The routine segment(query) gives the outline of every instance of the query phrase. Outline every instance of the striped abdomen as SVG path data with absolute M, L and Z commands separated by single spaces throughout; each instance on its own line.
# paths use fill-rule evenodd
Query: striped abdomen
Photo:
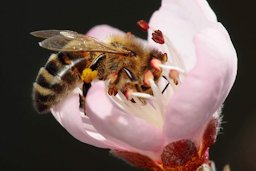
M 45 66 L 41 68 L 39 72 L 35 82 L 33 85 L 33 94 L 32 94 L 34 102 L 34 106 L 38 112 L 42 113 L 43 112 L 47 112 L 52 106 L 56 104 L 71 91 L 77 86 L 77 84 L 81 82 L 80 77 L 81 73 L 87 64 L 86 58 L 80 54 L 66 53 L 62 52 L 60 53 L 51 55 L 48 61 Z

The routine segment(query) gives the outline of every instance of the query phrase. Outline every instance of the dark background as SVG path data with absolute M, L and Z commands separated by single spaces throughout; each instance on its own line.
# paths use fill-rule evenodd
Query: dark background
M 32 84 L 40 67 L 44 65 L 49 55 L 49 51 L 39 48 L 36 39 L 29 35 L 30 31 L 54 28 L 59 29 L 69 29 L 84 33 L 95 25 L 105 23 L 119 28 L 125 31 L 130 31 L 139 36 L 146 38 L 146 34 L 139 32 L 135 22 L 140 19 L 148 20 L 153 12 L 160 7 L 160 0 L 117 0 L 105 1 L 94 0 L 52 1 L 48 0 L 40 1 L 32 1 L 24 0 L 15 2 L 8 1 L 0 6 L 1 26 L 1 37 L 0 86 L 1 90 L 0 97 L 1 101 L 0 138 L 0 170 L 87 170 L 91 171 L 114 170 L 127 170 L 131 171 L 135 169 L 109 155 L 107 150 L 99 149 L 82 143 L 70 136 L 50 114 L 44 115 L 37 115 L 32 106 L 31 94 Z M 237 50 L 239 61 L 239 68 L 236 82 L 227 100 L 223 111 L 225 123 L 217 142 L 211 150 L 210 156 L 216 163 L 219 170 L 228 162 L 231 166 L 232 171 L 251 171 L 256 170 L 256 111 L 255 104 L 256 90 L 254 70 L 256 62 L 255 7 L 252 0 L 237 1 L 233 0 L 209 0 L 210 4 L 215 11 L 219 19 L 225 26 L 229 32 Z

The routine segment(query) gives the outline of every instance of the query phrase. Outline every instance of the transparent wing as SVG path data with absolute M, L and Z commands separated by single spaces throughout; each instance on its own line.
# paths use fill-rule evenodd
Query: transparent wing
M 116 48 L 112 46 L 101 42 L 92 37 L 81 34 L 76 33 L 78 32 L 63 30 L 65 31 L 55 30 L 44 30 L 46 31 L 42 31 L 32 32 L 31 34 L 37 37 L 46 38 L 46 39 L 39 43 L 41 47 L 51 50 L 56 51 L 76 51 L 103 52 L 121 54 L 128 55 L 130 52 L 126 50 L 122 49 Z
M 78 33 L 73 31 L 67 30 L 57 30 L 53 29 L 55 30 L 43 30 L 31 32 L 30 34 L 36 37 L 42 38 L 44 39 L 52 37 L 58 35 L 60 35 L 61 32 L 69 32 L 75 34 L 76 34 Z

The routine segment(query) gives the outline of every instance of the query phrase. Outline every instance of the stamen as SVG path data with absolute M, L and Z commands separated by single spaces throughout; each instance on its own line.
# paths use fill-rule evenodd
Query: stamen
M 127 100 L 127 98 L 123 93 L 119 91 L 116 96 L 110 96 L 110 99 L 122 110 L 126 113 L 132 114 L 146 121 L 151 123 L 157 127 L 160 128 L 164 127 L 163 126 L 163 120 L 161 112 L 159 107 L 155 103 L 155 98 L 152 96 L 148 94 L 135 92 L 131 94 L 134 101 L 134 102 L 129 101 L 131 100 Z M 145 104 L 140 101 L 137 97 L 147 98 L 149 101 Z M 105 81 L 105 91 L 109 90 L 108 89 L 109 81 Z
M 133 114 L 138 117 L 143 119 L 153 124 L 159 128 L 162 128 L 163 122 L 161 115 L 161 112 L 156 111 L 148 102 L 146 105 L 140 105 L 141 101 L 140 103 L 137 102 L 140 101 L 140 100 L 135 97 L 134 100 L 137 103 L 132 103 L 131 101 L 127 100 L 123 93 L 119 92 L 118 95 L 120 98 L 120 100 L 118 100 L 119 105 L 121 105 L 124 111 L 128 113 Z M 118 98 L 114 96 L 113 99 L 117 99 Z
M 139 98 L 135 97 L 133 97 L 134 100 L 136 104 L 141 105 L 146 105 L 143 103 L 142 102 Z
M 159 66 L 161 63 L 161 61 L 157 59 L 155 59 L 155 58 L 151 60 L 150 63 L 151 67 L 157 70 L 157 71 L 161 71 L 161 68 Z
M 144 20 L 139 20 L 137 23 L 137 24 L 142 31 L 146 32 L 149 28 L 149 27 L 148 23 Z
M 142 20 L 141 20 L 137 22 L 137 23 L 142 30 L 144 31 L 151 30 L 152 32 L 152 37 L 153 41 L 154 41 L 159 44 L 163 45 L 163 48 L 164 46 L 166 50 L 163 49 L 163 51 L 169 51 L 169 52 L 171 56 L 173 61 L 171 62 L 173 63 L 177 66 L 181 67 L 179 68 L 174 67 L 170 67 L 160 66 L 163 68 L 169 69 L 173 69 L 178 71 L 182 73 L 184 73 L 184 70 L 179 69 L 182 68 L 186 70 L 185 66 L 183 62 L 178 56 L 179 56 L 176 50 L 167 36 L 162 33 L 163 32 L 158 29 L 156 29 L 150 26 L 146 21 Z M 165 52 L 166 59 L 166 63 L 167 61 L 167 54 Z M 155 70 L 156 69 L 158 68 L 154 66 Z
M 143 98 L 150 99 L 153 97 L 149 94 L 143 93 L 135 92 L 131 94 L 133 95 L 131 96 L 139 97 Z
M 162 57 L 163 62 L 167 62 L 168 60 L 168 58 L 167 53 L 164 53 Z
M 110 98 L 118 107 L 124 111 L 126 111 L 124 107 L 123 103 L 119 95 L 118 94 L 115 96 L 111 96 Z
M 152 58 L 150 61 L 150 65 L 151 69 L 146 71 L 143 76 L 143 86 L 151 88 L 153 95 L 141 92 L 136 92 L 130 87 L 126 87 L 120 90 L 113 86 L 117 81 L 118 77 L 118 73 L 113 73 L 109 75 L 107 84 L 109 84 L 106 90 L 109 95 L 115 95 L 110 97 L 111 100 L 127 114 L 131 114 L 152 123 L 158 127 L 163 129 L 163 125 L 165 114 L 165 108 L 163 107 L 167 105 L 168 100 L 175 90 L 176 86 L 182 79 L 183 74 L 185 74 L 185 69 L 181 59 L 180 58 L 174 47 L 167 37 L 159 30 L 153 29 L 145 20 L 141 20 L 136 22 L 142 31 L 152 31 L 152 39 L 157 43 L 162 45 L 160 47 L 163 52 L 168 52 L 168 57 L 170 54 L 171 58 L 168 61 L 167 53 L 163 53 L 162 58 Z M 123 70 L 126 74 L 130 81 L 136 81 L 138 78 L 135 77 L 134 73 L 127 68 L 123 68 Z M 160 77 L 161 75 L 167 82 L 167 84 L 162 84 L 158 82 L 160 80 L 155 81 L 153 80 Z M 130 33 L 127 34 L 130 36 Z
M 173 63 L 178 66 L 185 69 L 186 70 L 185 66 L 182 60 L 178 57 L 179 55 L 174 47 L 171 42 L 166 35 L 165 35 L 158 29 L 156 29 L 149 25 L 146 21 L 142 20 L 141 20 L 137 22 L 137 23 L 142 30 L 145 31 L 149 30 L 152 31 L 152 37 L 153 41 L 162 45 L 169 51 L 173 59 Z M 167 51 L 165 50 L 163 49 L 163 51 Z
M 153 92 L 154 97 L 156 98 L 155 102 L 157 103 L 159 108 L 161 112 L 162 115 L 163 113 L 163 105 L 162 101 L 163 101 L 162 97 L 163 97 L 161 93 L 161 92 L 158 87 L 153 80 L 154 79 L 149 79 L 149 81 L 151 88 Z
M 144 85 L 149 87 L 150 85 L 149 81 L 150 79 L 154 79 L 153 73 L 152 72 L 148 70 L 144 75 L 144 80 L 143 81 Z
M 152 101 L 147 101 L 146 105 L 145 103 L 144 105 L 139 99 L 135 97 L 134 100 L 136 103 L 137 104 L 139 104 L 143 109 L 144 111 L 145 109 L 144 113 L 151 114 L 151 112 L 153 116 L 154 115 L 156 117 L 161 116 L 160 111 L 161 110 L 156 110 L 152 105 L 151 103 L 154 103 L 153 99 Z M 141 106 L 142 105 L 144 106 Z
M 159 64 L 158 66 L 162 68 L 171 70 L 175 70 L 181 73 L 185 73 L 186 72 L 182 69 L 178 67 L 174 66 L 167 65 Z
M 162 44 L 166 43 L 165 42 L 162 32 L 159 30 L 155 30 L 152 34 L 152 40 L 153 40 L 157 43 Z
M 178 70 L 170 70 L 169 73 L 169 79 L 170 77 L 173 81 L 175 85 L 178 85 L 179 81 L 179 72 L 176 71 Z
M 133 90 L 128 88 L 124 93 L 125 96 L 127 100 L 131 100 L 132 98 Z
M 137 108 L 135 103 L 133 103 L 131 104 L 130 100 L 127 100 L 123 93 L 119 92 L 118 94 L 121 99 L 122 106 L 123 106 L 126 112 L 133 114 L 137 115 L 135 116 L 140 116 L 141 118 L 140 114 L 141 116 L 141 113 L 138 108 Z

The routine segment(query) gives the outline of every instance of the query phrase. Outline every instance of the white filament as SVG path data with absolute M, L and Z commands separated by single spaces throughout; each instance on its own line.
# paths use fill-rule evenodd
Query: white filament
M 171 70 L 175 70 L 181 73 L 185 73 L 185 71 L 180 68 L 175 66 L 167 65 L 159 64 L 158 66 L 162 68 Z
M 138 97 L 139 97 L 147 99 L 151 99 L 153 97 L 149 94 L 143 93 L 135 92 L 131 94 L 133 95 L 131 96 Z

